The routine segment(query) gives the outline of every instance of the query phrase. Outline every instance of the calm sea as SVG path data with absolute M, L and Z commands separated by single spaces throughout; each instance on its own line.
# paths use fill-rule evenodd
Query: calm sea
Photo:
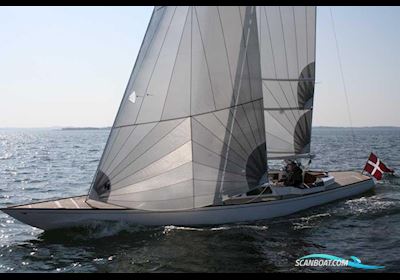
M 388 176 L 378 184 L 375 190 L 358 197 L 336 202 L 286 217 L 250 224 L 223 225 L 210 228 L 192 228 L 171 226 L 159 227 L 140 227 L 123 224 L 101 224 L 88 228 L 44 232 L 21 223 L 0 212 L 0 272 L 202 272 L 220 272 L 339 271 L 350 272 L 361 271 L 353 268 L 300 268 L 295 266 L 295 260 L 307 254 L 318 253 L 330 254 L 345 258 L 356 256 L 365 264 L 386 266 L 383 271 L 400 271 L 400 177 Z M 28 203 L 46 199 L 86 194 L 108 135 L 108 130 L 67 131 L 44 129 L 2 129 L 0 133 L 0 206 L 5 207 L 13 204 Z M 384 128 L 371 128 L 355 129 L 355 143 L 349 129 L 315 128 L 312 137 L 312 149 L 316 156 L 311 167 L 332 170 L 362 170 L 370 151 L 374 151 L 387 165 L 400 172 L 400 129 Z

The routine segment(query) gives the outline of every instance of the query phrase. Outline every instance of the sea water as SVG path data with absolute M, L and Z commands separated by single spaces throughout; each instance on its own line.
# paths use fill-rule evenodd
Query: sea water
M 160 227 L 146 227 L 115 223 L 99 223 L 89 227 L 45 232 L 21 223 L 0 212 L 0 272 L 269 272 L 332 271 L 355 272 L 361 269 L 346 267 L 295 267 L 297 258 L 311 254 L 330 254 L 346 259 L 356 255 L 365 264 L 385 266 L 381 271 L 400 271 L 400 178 L 396 176 L 386 176 L 377 185 L 376 189 L 359 196 L 317 207 L 286 217 L 253 223 L 234 224 L 211 227 L 180 227 L 172 225 Z M 0 207 L 55 198 L 86 194 L 90 185 L 108 135 L 108 130 L 11 129 L 10 129 L 0 129 Z M 312 169 L 345 170 L 362 170 L 370 151 L 375 152 L 381 160 L 400 174 L 400 128 L 354 128 L 354 139 L 349 128 L 314 128 L 312 135 L 312 151 L 316 156 L 311 165 Z

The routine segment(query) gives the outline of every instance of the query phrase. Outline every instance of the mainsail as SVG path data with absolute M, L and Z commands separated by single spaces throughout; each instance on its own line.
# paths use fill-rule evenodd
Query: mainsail
M 260 179 L 266 170 L 265 138 L 259 43 L 255 7 L 197 7 L 155 7 L 141 48 L 90 191 L 89 198 L 131 208 L 147 210 L 172 210 L 189 209 L 222 203 L 221 196 L 239 194 L 257 186 Z
M 302 157 L 308 157 L 310 152 L 311 130 L 313 101 L 315 78 L 316 12 L 316 7 L 280 7 L 276 6 L 270 7 L 258 6 L 257 11 L 263 90 L 263 98 L 267 152 L 268 159 L 278 159 Z

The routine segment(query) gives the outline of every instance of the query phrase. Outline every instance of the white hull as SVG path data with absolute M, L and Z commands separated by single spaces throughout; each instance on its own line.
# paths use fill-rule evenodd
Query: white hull
M 313 194 L 287 199 L 283 199 L 274 201 L 250 203 L 246 204 L 208 207 L 190 210 L 172 211 L 164 211 L 160 212 L 123 209 L 73 209 L 13 208 L 6 208 L 1 210 L 20 221 L 33 226 L 46 230 L 52 229 L 86 225 L 92 222 L 105 221 L 111 221 L 124 222 L 132 224 L 153 226 L 168 225 L 184 225 L 188 226 L 203 225 L 210 225 L 254 221 L 268 219 L 287 215 L 312 207 L 349 197 L 358 195 L 372 189 L 375 185 L 372 179 L 369 179 L 349 185 Z

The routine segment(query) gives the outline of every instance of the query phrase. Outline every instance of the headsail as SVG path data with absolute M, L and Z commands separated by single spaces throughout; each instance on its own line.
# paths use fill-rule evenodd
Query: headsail
M 119 110 L 89 194 L 90 198 L 132 208 L 148 210 L 174 210 L 194 208 L 221 203 L 221 195 L 240 194 L 256 186 L 266 169 L 265 137 L 260 57 L 256 7 L 168 7 L 155 8 Z
M 265 126 L 268 159 L 277 159 L 301 157 L 309 155 L 310 149 L 312 115 L 315 75 L 315 61 L 316 7 L 281 7 L 275 6 L 271 7 L 257 6 L 257 14 L 261 61 Z

